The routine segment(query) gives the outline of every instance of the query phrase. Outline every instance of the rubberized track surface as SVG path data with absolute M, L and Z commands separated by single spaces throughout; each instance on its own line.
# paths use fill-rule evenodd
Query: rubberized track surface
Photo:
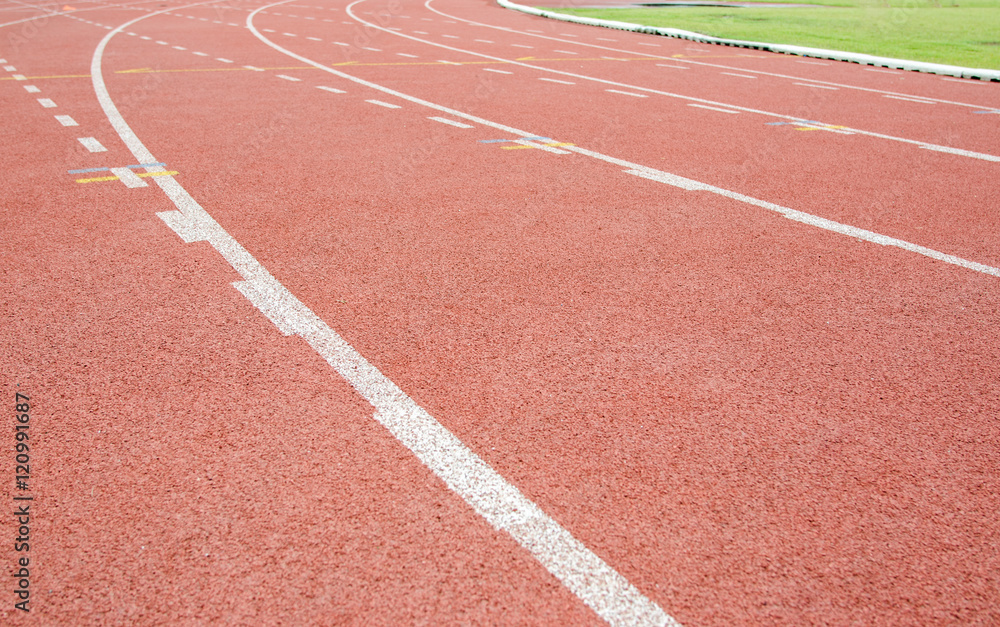
M 30 613 L 15 609 L 17 577 L 7 577 L 0 609 L 3 624 L 649 624 L 995 624 L 1000 622 L 1000 333 L 997 325 L 1000 273 L 1000 86 L 767 54 L 546 21 L 473 0 L 306 2 L 0 4 L 2 131 L 2 275 L 5 511 L 0 529 L 4 574 L 30 555 Z M 16 392 L 31 397 L 31 476 L 27 491 L 14 484 Z M 15 552 L 15 497 L 31 494 L 30 552 Z

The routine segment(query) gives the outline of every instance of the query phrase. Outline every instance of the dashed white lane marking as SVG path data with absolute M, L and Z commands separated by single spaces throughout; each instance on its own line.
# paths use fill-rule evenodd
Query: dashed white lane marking
M 34 85 L 24 85 L 24 89 L 29 93 L 40 93 L 41 90 L 36 86 Z
M 295 37 L 298 35 L 294 34 L 285 32 L 283 35 L 291 37 Z
M 437 63 L 445 64 L 450 65 L 461 65 L 461 63 L 451 61 L 447 60 L 438 60 Z
M 146 40 L 147 41 L 151 41 L 151 38 L 148 36 L 143 36 L 145 35 L 141 36 L 140 35 L 140 39 Z
M 528 139 L 519 139 L 514 141 L 514 143 L 522 145 L 552 153 L 561 155 L 570 154 L 570 153 L 564 150 Z
M 917 103 L 928 104 L 934 104 L 934 102 L 932 101 L 915 98 L 911 98 L 892 95 L 885 94 L 883 97 L 886 98 L 904 101 Z
M 111 173 L 117 176 L 120 181 L 125 184 L 126 187 L 133 188 L 148 187 L 147 183 L 134 173 L 131 168 L 125 167 L 119 167 L 117 168 L 110 168 Z
M 161 45 L 169 45 L 168 42 L 160 40 L 156 40 L 155 43 Z
M 631 92 L 624 91 L 613 89 L 605 89 L 606 93 L 607 92 L 615 93 L 635 97 L 645 98 L 649 96 L 645 94 L 639 94 Z
M 528 32 L 541 34 L 545 32 L 540 30 L 534 29 L 524 29 Z
M 727 72 L 720 72 L 720 74 L 743 78 L 752 79 L 757 79 L 758 77 L 750 75 L 742 74 Z
M 690 69 L 689 67 L 673 65 L 665 64 L 656 64 L 657 67 L 662 67 L 676 69 L 686 70 Z
M 299 82 L 303 79 L 282 74 L 278 74 L 277 77 L 286 80 L 294 82 Z
M 694 107 L 716 111 L 721 112 L 733 114 L 737 114 L 740 112 L 732 110 L 695 103 L 687 103 L 687 106 Z
M 805 64 L 821 66 L 827 66 L 831 64 L 826 63 L 813 61 L 797 60 L 797 62 L 801 64 Z
M 941 80 L 952 82 L 956 82 L 966 84 L 984 85 L 988 85 L 990 83 L 987 81 L 983 81 L 966 79 L 946 77 L 942 77 Z
M 379 52 L 380 52 L 383 50 L 371 47 L 362 47 L 362 49 L 370 51 Z
M 334 41 L 333 44 L 341 46 L 350 46 L 350 44 L 344 42 Z
M 315 88 L 322 90 L 333 93 L 340 94 L 347 93 L 346 91 L 338 89 L 331 87 L 319 85 Z
M 414 31 L 414 33 L 422 35 L 429 35 L 429 33 L 424 31 Z
M 399 56 L 407 58 L 420 58 L 416 55 L 406 53 L 395 53 Z
M 514 73 L 509 71 L 491 68 L 481 68 L 485 71 L 510 75 Z
M 476 39 L 473 41 L 477 42 L 491 44 L 495 43 L 494 41 L 481 39 Z
M 366 102 L 387 108 L 394 109 L 402 108 L 401 106 L 373 99 L 368 99 Z
M 315 37 L 307 36 L 306 38 L 307 40 L 321 42 L 322 40 L 322 39 Z
M 890 74 L 898 74 L 898 72 L 894 70 L 890 70 L 873 68 L 865 68 L 866 71 L 879 73 Z
M 10 77 L 12 78 L 16 81 L 24 81 L 28 79 L 24 76 L 25 75 L 20 74 L 14 74 Z
M 206 57 L 211 56 L 207 53 L 197 51 L 193 51 L 195 52 L 191 53 L 197 56 Z
M 840 88 L 830 86 L 811 83 L 793 82 L 793 85 L 803 86 L 813 88 L 831 90 L 837 90 Z
M 5 65 L 3 70 L 10 72 L 15 72 L 17 71 L 15 66 L 9 65 Z
M 534 46 L 519 44 L 511 44 L 512 47 L 517 47 L 521 48 L 532 49 L 533 47 Z
M 459 128 L 467 129 L 475 127 L 467 124 L 441 117 L 429 116 L 428 119 L 432 120 L 453 126 Z
M 272 33 L 276 32 L 275 30 L 271 29 L 261 29 L 264 30 L 266 32 L 270 32 Z
M 77 139 L 90 153 L 104 152 L 108 150 L 94 137 L 83 137 Z
M 455 39 L 459 39 L 459 37 L 457 36 L 452 35 L 448 34 L 443 34 L 442 37 L 445 38 Z
M 78 124 L 71 116 L 67 115 L 55 115 L 55 119 L 60 122 L 61 125 L 65 127 L 78 126 Z
M 617 40 L 615 39 L 598 37 L 597 40 L 601 41 L 616 42 Z
M 216 58 L 217 61 L 225 63 L 234 63 L 234 61 L 226 58 L 223 58 L 219 57 L 221 58 Z
M 251 65 L 243 65 L 244 68 L 249 70 L 261 72 L 266 71 L 262 68 L 261 68 Z
M 50 99 L 46 98 L 39 98 L 37 100 L 42 107 L 47 108 L 53 108 L 57 107 L 56 103 Z
M 177 45 L 171 47 L 176 50 L 184 51 L 188 50 L 185 47 Z
M 574 55 L 578 54 L 578 53 L 570 51 L 560 50 L 553 50 L 553 52 L 563 54 L 567 54 Z
M 561 32 L 560 36 L 570 37 L 574 38 L 578 37 L 578 36 L 574 34 L 562 33 Z
M 653 47 L 661 47 L 659 46 L 661 45 L 652 43 L 644 42 L 637 42 L 638 45 L 641 45 Z
M 560 84 L 567 85 L 575 85 L 574 82 L 559 80 L 560 79 L 554 79 L 543 77 L 539 77 L 538 80 Z

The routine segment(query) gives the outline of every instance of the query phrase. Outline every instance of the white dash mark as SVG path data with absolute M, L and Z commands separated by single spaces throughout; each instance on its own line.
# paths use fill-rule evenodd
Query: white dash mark
M 344 46 L 350 46 L 350 44 L 342 42 L 336 41 L 331 43 L 334 43 L 335 45 Z
M 514 73 L 509 71 L 491 68 L 481 68 L 485 71 L 510 75 Z
M 721 72 L 720 74 L 749 79 L 757 79 L 757 77 L 755 76 L 735 73 L 727 72 Z
M 223 58 L 216 58 L 217 61 L 225 63 L 234 63 L 234 61 L 229 59 Z
M 46 98 L 39 98 L 37 100 L 42 107 L 47 108 L 53 108 L 57 107 L 56 103 L 50 99 Z
M 656 64 L 657 67 L 662 67 L 674 69 L 675 69 L 687 70 L 691 68 L 685 66 L 681 66 L 665 64 Z
M 298 35 L 294 34 L 285 32 L 283 35 L 291 37 L 295 37 Z
M 281 74 L 278 74 L 277 77 L 286 80 L 294 82 L 299 82 L 302 80 L 299 78 Z
M 162 41 L 163 40 L 158 40 L 154 42 L 160 45 L 169 45 L 168 42 Z
M 25 85 L 24 88 L 28 93 L 40 93 L 41 90 L 36 86 L 32 85 Z
M 869 68 L 865 68 L 866 71 L 889 74 L 898 74 L 898 72 L 893 70 L 883 69 Z
M 452 35 L 448 34 L 443 34 L 442 37 L 445 38 L 455 39 L 459 39 L 459 37 L 457 36 Z
M 245 65 L 244 68 L 249 70 L 261 72 L 265 70 L 264 69 L 251 65 Z
M 466 129 L 470 128 L 474 128 L 474 126 L 466 124 L 445 118 L 433 116 L 428 118 L 428 119 L 436 121 L 456 127 Z
M 885 94 L 883 97 L 893 99 L 905 101 L 926 104 L 933 104 L 935 102 L 916 98 L 910 98 L 904 97 Z
M 826 66 L 830 64 L 826 63 L 811 61 L 807 61 L 799 60 L 796 62 L 803 64 L 815 65 L 820 66 Z
M 437 62 L 442 64 L 455 65 L 461 65 L 461 63 L 445 60 L 438 60 Z
M 318 85 L 317 88 L 318 89 L 333 93 L 340 94 L 347 93 L 346 91 L 326 86 Z
M 321 42 L 322 40 L 322 39 L 315 37 L 307 36 L 306 38 L 307 40 Z
M 833 90 L 838 90 L 838 87 L 833 87 L 822 85 L 805 83 L 797 82 L 793 82 L 794 85 L 809 87 L 822 89 Z
M 612 89 L 606 89 L 605 91 L 609 92 L 632 96 L 632 97 L 636 97 L 645 98 L 649 96 L 641 94 Z
M 726 109 L 693 103 L 688 103 L 688 106 L 700 108 L 710 110 L 727 113 L 733 114 L 737 114 L 740 112 Z
M 655 47 L 659 47 L 659 44 L 650 43 L 646 42 L 638 42 L 638 45 L 641 45 Z
M 566 81 L 555 79 L 543 77 L 539 77 L 538 81 L 539 80 L 549 82 L 566 85 L 575 85 L 575 83 L 573 82 Z
M 519 44 L 512 44 L 511 43 L 512 47 L 517 47 L 521 48 L 532 49 L 533 47 L 534 46 Z
M 476 39 L 473 41 L 482 43 L 493 44 L 494 42 L 495 41 L 481 39 Z
M 56 115 L 55 118 L 65 127 L 78 126 L 78 124 L 71 116 L 67 115 Z
M 575 55 L 579 53 L 569 51 L 559 50 L 554 50 L 553 52 L 557 53 Z
M 187 50 L 185 47 L 176 45 L 174 46 L 172 46 L 172 48 L 180 51 L 185 51 Z
M 136 175 L 130 168 L 124 167 L 110 169 L 111 173 L 115 175 L 124 183 L 126 187 L 131 188 L 147 187 L 146 182 Z
M 206 57 L 211 56 L 207 53 L 195 51 L 191 54 L 193 54 L 197 56 Z
M 23 75 L 21 74 L 14 74 L 13 73 L 12 78 L 17 81 L 23 81 L 28 79 Z
M 363 47 L 364 50 L 367 50 L 376 52 L 380 52 L 383 50 L 371 47 Z
M 9 65 L 4 65 L 4 70 L 9 72 L 13 72 L 17 71 L 15 66 Z
M 602 38 L 598 37 L 597 40 L 604 41 L 613 42 L 617 41 L 616 39 L 606 38 Z
M 83 137 L 77 139 L 90 153 L 104 152 L 108 150 L 95 138 L 91 137 Z
M 405 53 L 395 53 L 399 56 L 407 58 L 418 58 L 418 56 L 416 55 Z
M 370 99 L 372 100 L 366 100 L 366 102 L 387 108 L 395 109 L 402 108 L 398 105 L 388 103 L 378 100 Z

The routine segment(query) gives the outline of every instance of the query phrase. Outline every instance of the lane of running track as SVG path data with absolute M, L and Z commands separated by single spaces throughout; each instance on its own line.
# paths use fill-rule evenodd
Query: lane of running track
M 178 209 L 165 192 L 179 184 L 262 267 L 392 383 L 644 596 L 681 624 L 899 622 L 969 623 L 997 620 L 997 331 L 996 161 L 998 110 L 997 86 L 720 48 L 546 21 L 478 2 L 380 3 L 79 3 L 26 34 L 20 22 L 4 47 L 5 163 L 5 390 L 30 389 L 36 400 L 38 530 L 34 621 L 251 620 L 577 624 L 600 621 L 592 598 L 564 585 L 522 540 L 496 529 L 376 420 L 363 385 L 353 387 L 303 339 L 280 329 L 232 284 L 242 276 L 206 242 L 185 243 L 158 214 Z M 93 53 L 112 28 L 155 12 L 109 38 L 101 60 L 106 87 L 124 119 L 160 165 L 141 164 L 117 135 L 94 93 Z M 895 238 L 910 248 L 880 245 L 829 222 Z M 10 4 L 0 24 L 37 16 L 40 10 Z M 791 221 L 767 202 L 804 213 Z M 4 620 L 26 620 L 9 603 Z

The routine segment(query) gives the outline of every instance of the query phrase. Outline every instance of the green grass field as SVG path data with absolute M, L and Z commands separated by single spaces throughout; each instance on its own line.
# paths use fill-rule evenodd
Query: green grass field
M 718 37 L 773 43 L 791 44 L 979 68 L 1000 69 L 1000 0 L 872 0 L 786 0 L 790 2 L 816 4 L 812 7 L 769 8 L 665 7 L 626 9 L 548 9 L 564 13 L 654 26 L 678 28 Z

